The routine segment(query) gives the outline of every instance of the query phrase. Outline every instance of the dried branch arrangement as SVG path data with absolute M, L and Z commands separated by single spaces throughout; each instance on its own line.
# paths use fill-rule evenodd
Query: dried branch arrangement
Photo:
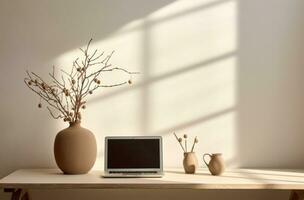
M 179 138 L 176 134 L 175 132 L 173 133 L 176 139 L 179 143 L 184 153 L 188 153 L 187 145 L 188 139 L 188 138 L 187 134 L 184 134 L 182 139 L 182 137 Z M 190 152 L 194 152 L 195 146 L 198 142 L 198 140 L 196 136 L 195 139 L 194 139 L 192 147 Z
M 61 69 L 61 76 L 55 76 L 55 68 L 53 65 L 53 71 L 49 74 L 51 81 L 48 83 L 35 73 L 27 71 L 27 76 L 24 80 L 25 84 L 35 93 L 41 97 L 37 107 L 42 108 L 42 100 L 48 104 L 47 109 L 52 117 L 55 119 L 63 119 L 63 121 L 72 123 L 81 121 L 81 110 L 86 108 L 86 100 L 88 96 L 93 94 L 98 88 L 107 87 L 115 87 L 127 84 L 132 84 L 131 75 L 134 74 L 138 74 L 138 72 L 131 72 L 123 68 L 112 66 L 109 62 L 114 52 L 106 56 L 105 57 L 104 52 L 99 53 L 97 49 L 91 52 L 89 50 L 92 38 L 88 43 L 85 49 L 79 49 L 83 54 L 82 58 L 76 58 L 74 61 L 70 72 L 67 72 Z M 131 77 L 128 80 L 110 85 L 102 83 L 102 77 L 106 72 L 120 71 L 127 74 Z

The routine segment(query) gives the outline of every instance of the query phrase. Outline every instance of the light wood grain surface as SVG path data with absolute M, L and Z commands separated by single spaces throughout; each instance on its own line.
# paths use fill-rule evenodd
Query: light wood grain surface
M 56 169 L 20 169 L 0 180 L 0 188 L 15 188 L 38 189 L 110 189 L 108 188 L 117 189 L 200 189 L 269 189 L 292 190 L 304 190 L 304 171 L 296 170 L 278 170 L 239 169 L 227 170 L 222 176 L 211 176 L 207 169 L 200 169 L 197 174 L 193 175 L 189 174 L 184 174 L 182 169 L 167 169 L 163 178 L 102 178 L 102 171 L 98 170 L 92 171 L 88 174 L 82 175 L 65 175 Z

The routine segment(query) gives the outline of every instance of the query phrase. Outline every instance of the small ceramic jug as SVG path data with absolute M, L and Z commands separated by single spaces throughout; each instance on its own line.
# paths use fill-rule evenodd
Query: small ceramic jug
M 222 154 L 219 153 L 215 154 L 209 154 L 207 153 L 203 155 L 203 159 L 209 170 L 212 175 L 219 175 L 223 173 L 225 169 L 224 162 L 223 157 L 222 159 Z M 208 156 L 210 157 L 210 159 L 209 163 L 206 162 L 205 157 Z
M 198 161 L 195 153 L 193 152 L 187 152 L 185 153 L 184 154 L 183 164 L 185 172 L 185 173 L 190 174 L 194 174 L 198 168 Z

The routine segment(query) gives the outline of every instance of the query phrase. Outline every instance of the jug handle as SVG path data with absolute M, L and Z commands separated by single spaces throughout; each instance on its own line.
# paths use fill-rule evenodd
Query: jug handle
M 206 162 L 205 157 L 208 156 L 209 156 L 211 159 L 212 155 L 208 153 L 205 153 L 203 156 L 203 160 L 207 167 L 209 167 L 209 164 Z

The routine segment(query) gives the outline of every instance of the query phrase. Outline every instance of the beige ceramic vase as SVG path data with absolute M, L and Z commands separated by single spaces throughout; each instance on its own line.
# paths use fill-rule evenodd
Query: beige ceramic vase
M 203 159 L 209 170 L 212 175 L 220 175 L 224 172 L 225 168 L 224 161 L 222 157 L 222 154 L 216 153 L 218 154 L 209 154 L 207 153 L 203 155 Z M 210 159 L 209 163 L 206 162 L 205 157 L 208 156 L 210 157 Z
M 198 161 L 195 153 L 193 152 L 187 152 L 185 153 L 184 154 L 183 164 L 185 172 L 185 173 L 190 174 L 194 174 L 198 168 Z
M 88 172 L 92 168 L 94 164 L 96 159 L 97 149 L 96 141 L 95 137 L 91 131 L 80 126 L 80 122 L 76 122 L 74 123 L 70 123 L 70 126 L 68 128 L 64 129 L 58 133 L 55 139 L 54 148 L 54 153 L 56 162 L 59 168 L 66 174 L 84 174 Z

